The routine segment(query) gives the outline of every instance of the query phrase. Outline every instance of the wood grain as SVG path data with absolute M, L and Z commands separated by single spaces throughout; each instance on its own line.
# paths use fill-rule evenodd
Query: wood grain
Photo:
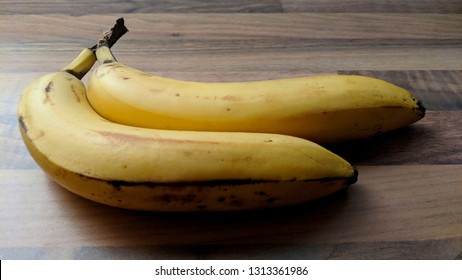
M 0 1 L 0 155 L 0 259 L 462 259 L 462 32 L 462 6 L 459 0 L 344 0 L 264 0 L 212 1 L 208 0 L 144 1 L 127 1 L 109 0 L 98 3 L 87 1 Z M 130 31 L 112 48 L 117 58 L 125 63 L 155 74 L 181 79 L 207 81 L 243 81 L 325 74 L 357 74 L 380 78 L 404 87 L 421 100 L 427 109 L 426 118 L 408 127 L 373 138 L 327 147 L 353 163 L 360 172 L 359 181 L 345 192 L 305 205 L 273 210 L 238 213 L 164 214 L 121 210 L 97 204 L 73 195 L 48 179 L 31 158 L 21 140 L 17 126 L 16 111 L 21 92 L 29 82 L 41 75 L 61 68 L 83 48 L 93 45 L 102 32 L 122 15 Z
M 74 15 L 117 13 L 279 13 L 283 12 L 290 13 L 308 12 L 313 13 L 346 13 L 350 12 L 373 13 L 440 13 L 449 14 L 462 12 L 462 6 L 459 0 L 409 0 L 405 1 L 397 0 L 344 0 L 340 2 L 335 0 L 236 0 L 232 1 L 222 0 L 165 0 L 149 1 L 145 0 L 135 1 L 108 0 L 101 3 L 87 0 L 78 2 L 66 0 L 48 2 L 44 1 L 17 1 L 5 0 L 0 2 L 4 6 L 0 10 L 0 14 L 47 14 L 52 13 Z

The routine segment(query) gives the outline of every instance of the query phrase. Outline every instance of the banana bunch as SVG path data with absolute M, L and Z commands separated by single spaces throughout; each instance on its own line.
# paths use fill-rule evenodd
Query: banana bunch
M 284 135 L 236 132 L 211 132 L 151 129 L 119 124 L 103 119 L 88 103 L 85 86 L 80 79 L 90 70 L 96 60 L 93 49 L 84 49 L 76 59 L 60 71 L 43 76 L 31 83 L 24 91 L 19 103 L 18 120 L 22 138 L 31 155 L 43 170 L 59 184 L 70 191 L 93 201 L 122 208 L 159 211 L 224 211 L 273 207 L 296 204 L 319 198 L 344 188 L 356 181 L 357 173 L 353 167 L 343 159 L 315 143 L 299 138 Z
M 368 77 L 351 75 L 332 75 L 249 82 L 213 83 L 183 81 L 151 75 L 118 62 L 107 46 L 101 46 L 96 53 L 100 66 L 95 69 L 88 80 L 87 93 L 90 104 L 102 116 L 110 121 L 133 126 L 162 129 L 181 130 L 273 133 L 289 135 L 305 138 L 320 144 L 329 144 L 369 137 L 406 126 L 424 117 L 425 110 L 421 103 L 406 90 L 382 80 Z
M 358 173 L 347 161 L 311 140 L 328 143 L 365 137 L 407 125 L 423 117 L 423 107 L 407 91 L 382 81 L 356 76 L 331 76 L 245 83 L 201 83 L 180 81 L 152 76 L 124 65 L 116 61 L 110 50 L 110 35 L 106 34 L 96 48 L 85 49 L 68 65 L 59 71 L 39 77 L 24 90 L 19 103 L 18 122 L 23 141 L 38 165 L 56 182 L 73 193 L 96 202 L 121 208 L 156 211 L 228 211 L 266 208 L 293 205 L 320 198 L 346 188 L 357 181 Z M 93 66 L 97 59 L 101 62 L 89 78 L 87 86 L 80 80 Z

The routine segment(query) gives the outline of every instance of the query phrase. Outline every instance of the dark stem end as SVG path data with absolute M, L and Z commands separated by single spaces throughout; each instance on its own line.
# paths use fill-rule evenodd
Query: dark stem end
M 100 39 L 99 38 L 98 44 L 94 45 L 91 49 L 94 53 L 100 46 L 107 46 L 110 48 L 126 33 L 129 31 L 125 25 L 124 24 L 124 18 L 121 18 L 117 19 L 116 24 L 109 30 L 105 31 Z

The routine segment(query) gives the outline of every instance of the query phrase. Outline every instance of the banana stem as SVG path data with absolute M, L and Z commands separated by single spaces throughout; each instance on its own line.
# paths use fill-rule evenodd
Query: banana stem
M 108 63 L 116 62 L 117 61 L 109 47 L 105 45 L 101 45 L 100 47 L 99 45 L 96 51 L 96 57 L 99 63 L 103 64 Z
M 129 31 L 124 24 L 124 20 L 123 18 L 119 18 L 116 22 L 116 23 L 111 29 L 104 32 L 98 43 L 91 48 L 95 53 L 97 49 L 99 46 L 104 45 L 110 48 L 126 33 Z
M 116 23 L 111 29 L 104 32 L 102 37 L 97 44 L 90 48 L 87 48 L 82 51 L 78 57 L 65 67 L 61 70 L 67 72 L 73 75 L 81 80 L 92 67 L 96 61 L 95 54 L 100 45 L 103 44 L 109 48 L 113 46 L 128 30 L 124 24 L 124 18 L 119 18 Z
M 115 62 L 116 60 L 110 49 L 117 39 L 117 36 L 125 34 L 129 30 L 124 26 L 124 22 L 123 18 L 120 18 L 112 29 L 105 32 L 101 38 L 96 46 L 95 53 L 98 60 L 101 64 Z

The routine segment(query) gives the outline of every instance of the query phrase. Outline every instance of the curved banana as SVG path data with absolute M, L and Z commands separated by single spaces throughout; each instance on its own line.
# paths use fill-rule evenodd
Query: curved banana
M 251 133 L 201 132 L 148 129 L 122 125 L 110 122 L 99 116 L 88 103 L 84 84 L 72 74 L 87 72 L 95 60 L 93 52 L 87 48 L 75 61 L 61 71 L 40 77 L 26 88 L 20 100 L 18 115 L 19 126 L 24 141 L 32 156 L 48 175 L 65 188 L 85 198 L 105 204 L 123 208 L 159 211 L 217 211 L 251 209 L 297 204 L 324 196 L 346 187 L 356 181 L 357 173 L 349 163 L 321 146 L 303 139 L 280 135 Z
M 423 118 L 425 109 L 408 91 L 382 80 L 362 76 L 338 75 L 308 77 L 252 82 L 212 83 L 181 81 L 147 74 L 116 61 L 109 48 L 101 45 L 96 54 L 100 64 L 90 76 L 87 86 L 87 94 L 91 105 L 101 116 L 114 122 L 135 126 L 165 129 L 219 131 L 259 132 L 285 134 L 305 138 L 321 144 L 325 144 L 358 139 L 375 135 L 405 126 Z

